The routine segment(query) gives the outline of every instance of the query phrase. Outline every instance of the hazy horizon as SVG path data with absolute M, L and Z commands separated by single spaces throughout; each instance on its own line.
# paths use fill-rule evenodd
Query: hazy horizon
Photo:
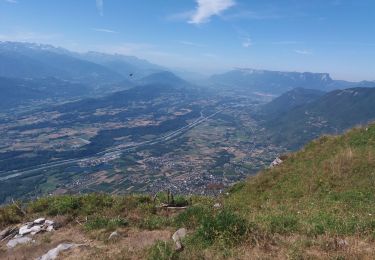
M 0 41 L 32 42 L 56 46 L 79 52 L 95 51 L 113 54 L 115 53 L 134 56 L 168 68 L 184 70 L 206 75 L 224 72 L 236 68 L 247 68 L 267 70 L 328 73 L 335 79 L 354 81 L 375 80 L 375 38 L 374 19 L 371 12 L 375 7 L 375 2 L 367 0 L 360 1 L 338 0 L 322 1 L 274 1 L 214 0 L 165 1 L 159 2 L 129 0 L 125 1 L 107 0 L 66 1 L 57 3 L 45 0 L 38 1 L 0 0 Z

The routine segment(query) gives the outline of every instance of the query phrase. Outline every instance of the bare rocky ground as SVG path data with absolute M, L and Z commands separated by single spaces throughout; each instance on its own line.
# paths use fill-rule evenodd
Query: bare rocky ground
M 16 260 L 37 259 L 49 260 L 55 258 L 41 258 L 46 253 L 62 244 L 72 244 L 76 246 L 59 253 L 57 259 L 145 259 L 149 258 L 148 251 L 153 245 L 159 241 L 164 241 L 167 243 L 172 241 L 173 230 L 144 230 L 133 228 L 123 228 L 117 229 L 116 234 L 109 239 L 111 232 L 105 231 L 85 232 L 79 224 L 73 224 L 72 223 L 51 232 L 38 233 L 32 237 L 33 241 L 10 249 L 6 245 L 6 241 L 2 241 L 0 247 L 0 259 Z M 245 243 L 240 247 L 231 252 L 226 256 L 220 255 L 214 250 L 205 250 L 201 252 L 191 251 L 191 248 L 184 248 L 176 256 L 182 259 L 341 259 L 340 256 L 345 255 L 345 259 L 375 259 L 375 245 L 374 241 L 361 239 L 357 237 L 336 238 L 328 236 L 320 236 L 316 238 L 311 238 L 297 235 L 289 236 L 277 236 L 254 243 Z
M 127 228 L 117 230 L 118 235 L 111 239 L 109 239 L 110 232 L 97 232 L 88 234 L 83 231 L 79 225 L 74 225 L 70 224 L 55 231 L 41 233 L 34 235 L 31 242 L 18 245 L 13 248 L 8 248 L 5 241 L 1 242 L 0 249 L 0 259 L 18 260 L 21 259 L 38 259 L 44 255 L 50 250 L 55 248 L 62 244 L 72 244 L 76 247 L 60 252 L 57 259 L 144 259 L 145 255 L 145 250 L 151 246 L 158 240 L 167 241 L 171 240 L 172 232 L 167 230 L 156 230 L 152 231 Z

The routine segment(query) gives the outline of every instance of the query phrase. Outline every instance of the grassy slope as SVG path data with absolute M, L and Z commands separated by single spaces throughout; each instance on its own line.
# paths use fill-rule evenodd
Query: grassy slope
M 317 99 L 309 103 L 291 110 L 281 115 L 277 118 L 273 118 L 265 123 L 265 127 L 269 130 L 272 140 L 277 143 L 283 144 L 292 149 L 297 149 L 311 140 L 316 138 L 321 135 L 327 133 L 340 133 L 346 129 L 352 128 L 357 125 L 365 125 L 375 119 L 375 88 L 351 88 L 353 89 L 338 90 L 332 91 Z M 326 124 L 321 122 L 326 120 Z
M 167 212 L 156 207 L 166 199 L 161 195 L 155 203 L 149 196 L 117 196 L 92 194 L 88 195 L 54 197 L 42 198 L 25 206 L 26 216 L 14 205 L 0 209 L 0 227 L 46 215 L 54 217 L 65 216 L 66 223 L 64 228 L 53 235 L 52 240 L 59 240 L 59 232 L 79 232 L 83 236 L 93 238 L 93 247 L 83 252 L 82 259 L 123 259 L 123 252 L 130 250 L 123 244 L 126 238 L 121 238 L 117 244 L 108 244 L 107 238 L 110 232 L 116 229 L 128 234 L 140 234 L 154 230 L 173 233 L 177 228 L 186 227 L 190 233 L 184 242 L 185 248 L 184 252 L 176 253 L 173 249 L 173 245 L 164 234 L 164 241 L 154 242 L 154 246 L 143 248 L 139 251 L 133 251 L 132 258 L 167 259 L 233 259 L 273 258 L 282 259 L 321 258 L 351 259 L 355 258 L 374 259 L 375 253 L 375 124 L 363 129 L 355 129 L 342 136 L 335 137 L 331 136 L 323 137 L 309 144 L 299 152 L 290 155 L 282 165 L 262 172 L 257 176 L 234 186 L 226 197 L 215 199 L 207 197 L 194 197 L 187 199 L 193 203 L 187 210 L 180 213 Z M 218 200 L 225 206 L 216 210 L 213 205 Z M 0 256 L 7 257 L 8 252 L 0 250 Z M 112 249 L 122 250 L 115 254 Z M 182 197 L 177 200 L 184 202 Z M 42 237 L 36 240 L 44 241 Z
M 299 152 L 290 155 L 288 159 L 281 165 L 273 169 L 266 170 L 255 177 L 251 178 L 245 183 L 241 183 L 234 187 L 232 195 L 226 200 L 226 204 L 236 208 L 242 215 L 272 231 L 291 232 L 298 232 L 316 234 L 328 233 L 333 234 L 351 234 L 374 235 L 375 223 L 375 124 L 367 128 L 352 130 L 346 134 L 338 137 L 326 136 L 312 142 Z

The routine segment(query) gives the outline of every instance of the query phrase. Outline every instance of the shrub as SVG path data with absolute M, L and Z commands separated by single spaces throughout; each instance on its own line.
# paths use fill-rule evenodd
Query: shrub
M 23 213 L 20 209 L 20 205 L 18 204 L 14 204 L 10 205 L 0 208 L 0 227 L 3 227 L 7 225 L 12 224 L 18 223 L 22 220 L 23 214 Z
M 182 196 L 178 195 L 180 196 L 175 196 L 173 201 L 172 202 L 173 205 L 177 207 L 182 207 L 187 206 L 189 205 L 189 201 L 183 196 Z

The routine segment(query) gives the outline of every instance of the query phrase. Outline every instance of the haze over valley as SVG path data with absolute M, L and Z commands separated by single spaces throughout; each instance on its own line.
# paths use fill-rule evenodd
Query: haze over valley
M 328 73 L 267 71 L 241 68 L 195 81 L 179 77 L 171 70 L 134 57 L 87 52 L 82 54 L 49 45 L 14 42 L 2 42 L 0 46 L 1 62 L 0 70 L 2 94 L 0 131 L 1 135 L 0 159 L 1 199 L 3 203 L 15 198 L 32 198 L 47 194 L 57 194 L 102 191 L 118 194 L 140 192 L 155 193 L 168 189 L 179 194 L 218 194 L 234 183 L 267 167 L 275 158 L 300 147 L 322 134 L 337 134 L 359 124 L 366 124 L 375 118 L 374 109 L 375 82 L 351 82 L 332 79 Z
M 36 259 L 40 260 L 77 259 L 193 260 L 198 259 L 375 259 L 375 0 L 183 0 L 81 0 L 0 0 L 0 260 Z

